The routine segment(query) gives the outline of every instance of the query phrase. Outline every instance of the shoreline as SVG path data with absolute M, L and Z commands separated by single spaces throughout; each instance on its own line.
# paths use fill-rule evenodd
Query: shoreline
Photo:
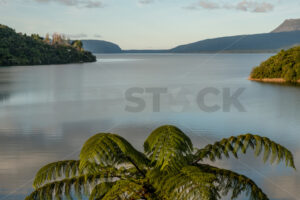
M 267 78 L 257 79 L 249 77 L 248 80 L 253 81 L 260 82 L 275 83 L 287 83 L 287 81 L 282 78 Z M 291 82 L 294 83 L 300 83 L 300 80 L 295 81 L 297 82 Z

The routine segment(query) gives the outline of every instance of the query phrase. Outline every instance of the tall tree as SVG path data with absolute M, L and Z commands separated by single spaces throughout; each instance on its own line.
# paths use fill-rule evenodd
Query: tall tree
M 82 51 L 83 49 L 83 45 L 82 41 L 78 40 L 76 40 L 72 42 L 72 46 L 78 50 Z
M 47 33 L 44 39 L 44 42 L 47 44 L 51 44 L 51 42 L 49 34 Z

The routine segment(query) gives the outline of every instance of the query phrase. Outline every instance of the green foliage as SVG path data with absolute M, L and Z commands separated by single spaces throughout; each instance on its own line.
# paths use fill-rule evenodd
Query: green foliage
M 211 159 L 209 160 L 214 161 L 217 159 L 222 159 L 222 156 L 229 157 L 231 152 L 237 159 L 239 151 L 245 154 L 249 147 L 255 150 L 255 156 L 259 156 L 263 150 L 264 152 L 263 159 L 265 163 L 270 157 L 270 162 L 273 163 L 277 158 L 277 163 L 283 160 L 285 160 L 286 165 L 295 168 L 293 157 L 292 153 L 287 149 L 279 144 L 276 143 L 265 137 L 262 137 L 258 135 L 247 134 L 245 135 L 240 135 L 235 137 L 233 136 L 229 138 L 225 138 L 220 141 L 215 142 L 214 144 L 210 144 L 203 148 L 198 150 L 195 154 L 195 159 L 196 159 L 195 163 L 201 161 L 206 158 Z
M 173 126 L 167 125 L 158 128 L 152 132 L 146 140 L 144 144 L 144 150 L 146 154 L 154 165 L 162 170 L 169 170 L 175 168 L 179 169 L 188 162 L 188 160 L 192 152 L 193 148 L 192 142 L 191 142 L 190 138 L 185 135 L 181 130 Z
M 191 140 L 177 127 L 168 125 L 156 128 L 144 142 L 145 154 L 138 151 L 122 137 L 115 134 L 107 133 L 97 134 L 86 141 L 80 153 L 80 160 L 61 161 L 49 164 L 39 170 L 33 184 L 35 189 L 25 200 L 56 199 L 71 199 L 75 194 L 79 200 L 83 196 L 88 196 L 90 200 L 131 200 L 136 199 L 159 200 L 168 200 L 179 199 L 188 200 L 199 199 L 216 200 L 220 199 L 225 195 L 231 195 L 231 199 L 236 199 L 245 191 L 250 200 L 268 200 L 267 196 L 250 178 L 232 171 L 215 167 L 204 163 L 206 158 L 213 161 L 227 157 L 231 154 L 238 158 L 239 152 L 246 153 L 249 148 L 253 149 L 255 155 L 259 155 L 263 152 L 265 162 L 269 157 L 272 164 L 277 158 L 277 163 L 284 160 L 288 166 L 295 168 L 292 154 L 289 150 L 265 137 L 249 134 L 226 138 L 194 151 Z
M 0 25 L 0 66 L 25 65 L 59 64 L 73 63 L 86 62 L 92 62 L 96 61 L 96 57 L 89 52 L 83 51 L 82 48 L 79 51 L 77 47 L 73 47 L 65 42 L 63 43 L 56 43 L 51 46 L 50 41 L 48 34 L 45 40 L 43 38 L 36 34 L 29 36 L 24 35 L 20 33 L 16 33 L 13 29 L 3 25 Z
M 138 151 L 128 142 L 123 138 L 115 134 L 107 133 L 100 133 L 93 136 L 87 140 L 82 149 L 80 155 L 80 168 L 83 169 L 91 163 L 96 163 L 102 167 L 113 166 L 125 163 L 130 163 L 134 165 L 139 166 L 145 165 L 148 163 L 148 159 L 142 153 Z
M 94 187 L 89 198 L 91 200 L 98 199 L 102 199 L 111 189 L 114 184 L 113 182 L 103 182 L 99 184 Z
M 286 50 L 282 50 L 276 55 L 271 57 L 267 60 L 261 63 L 260 66 L 254 68 L 251 73 L 250 77 L 255 79 L 272 78 L 282 78 L 288 82 L 296 82 L 294 81 L 300 80 L 300 46 L 299 46 Z
M 175 172 L 167 173 L 158 169 L 155 169 L 149 172 L 147 175 L 152 182 L 153 186 L 158 190 L 156 192 L 158 193 L 161 199 L 173 200 L 174 199 L 200 199 L 215 200 L 219 198 L 218 190 L 215 185 L 217 179 L 215 175 L 211 173 L 203 172 L 195 166 L 186 166 Z
M 81 51 L 83 50 L 83 45 L 82 41 L 78 40 L 74 40 L 76 41 L 73 41 L 71 45 L 78 50 Z
M 229 170 L 217 168 L 210 165 L 202 164 L 196 164 L 197 168 L 204 173 L 210 173 L 215 175 L 216 179 L 215 183 L 214 183 L 217 188 L 218 192 L 222 192 L 223 196 L 228 194 L 230 190 L 232 190 L 232 194 L 231 199 L 236 199 L 241 193 L 245 191 L 248 194 L 250 194 L 250 200 L 255 200 L 268 199 L 267 197 L 259 187 L 252 180 L 245 176 L 234 172 Z
M 110 183 L 116 180 L 114 179 L 122 180 L 122 179 L 126 180 L 131 177 L 140 178 L 134 174 L 131 174 L 130 170 L 123 168 L 118 169 L 116 168 L 102 168 L 99 166 L 93 166 L 98 169 L 91 172 L 93 173 L 88 172 L 76 175 L 70 178 L 60 178 L 56 177 L 56 179 L 51 182 L 44 182 L 44 184 L 40 184 L 33 193 L 26 198 L 26 200 L 45 199 L 55 199 L 52 197 L 60 198 L 64 196 L 70 197 L 72 190 L 74 190 L 79 199 L 83 194 L 90 194 L 89 188 L 95 188 L 99 184 L 103 182 Z M 43 174 L 38 172 L 36 176 L 35 180 L 40 179 Z M 57 166 L 61 163 L 57 162 Z M 94 193 L 95 196 L 95 190 Z
M 144 189 L 142 184 L 138 181 L 127 179 L 129 180 L 121 180 L 116 182 L 112 187 L 104 196 L 102 199 L 104 200 L 108 200 L 127 199 L 142 199 L 144 195 Z
M 61 161 L 53 163 L 51 163 L 45 166 L 39 170 L 33 184 L 34 188 L 37 188 L 43 185 L 44 183 L 52 181 L 57 179 L 67 177 L 65 178 L 74 177 L 79 174 L 79 161 L 74 160 L 70 160 L 68 161 Z
M 43 41 L 43 38 L 37 34 L 32 34 L 31 37 L 36 40 L 39 41 Z

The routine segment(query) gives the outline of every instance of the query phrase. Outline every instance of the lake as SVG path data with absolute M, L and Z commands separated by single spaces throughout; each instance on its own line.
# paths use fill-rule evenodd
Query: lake
M 269 138 L 289 148 L 294 154 L 297 171 L 285 167 L 284 163 L 277 165 L 264 164 L 261 157 L 256 158 L 251 151 L 238 160 L 234 159 L 224 160 L 216 162 L 217 166 L 234 170 L 250 177 L 260 186 L 271 199 L 296 200 L 300 195 L 300 92 L 300 87 L 247 81 L 247 78 L 252 68 L 272 55 L 269 54 L 116 54 L 112 55 L 97 55 L 98 61 L 94 63 L 40 66 L 24 66 L 0 68 L 0 200 L 9 200 L 22 199 L 32 191 L 31 187 L 34 176 L 38 169 L 50 162 L 68 159 L 76 159 L 84 142 L 95 133 L 104 132 L 117 133 L 125 137 L 137 148 L 141 151 L 143 142 L 150 132 L 160 125 L 169 124 L 176 125 L 191 137 L 195 146 L 201 147 L 225 137 L 246 133 L 258 134 Z M 237 98 L 230 99 L 235 93 Z

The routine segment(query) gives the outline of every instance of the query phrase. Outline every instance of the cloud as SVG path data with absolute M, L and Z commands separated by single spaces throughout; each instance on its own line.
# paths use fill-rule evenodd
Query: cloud
M 88 36 L 89 35 L 82 33 L 78 33 L 80 34 L 62 34 L 64 35 L 68 38 L 75 39 L 83 38 L 87 38 Z
M 268 12 L 273 11 L 274 7 L 274 5 L 267 3 L 260 3 L 262 4 L 257 5 L 253 11 L 254 12 Z
M 200 1 L 199 4 L 199 6 L 203 7 L 201 8 L 211 9 L 215 9 L 219 8 L 219 5 L 217 3 L 205 1 Z
M 90 8 L 95 8 L 104 7 L 104 5 L 102 1 L 96 0 L 33 0 L 40 3 L 50 3 L 52 2 L 57 3 L 68 6 L 74 6 Z
M 186 9 L 195 10 L 199 8 L 210 9 L 216 9 L 220 8 L 220 5 L 214 2 L 201 0 L 201 1 L 194 3 L 188 6 L 184 7 Z
M 272 4 L 264 2 L 258 2 L 243 0 L 243 1 L 237 4 L 235 8 L 238 10 L 254 12 L 268 12 L 273 10 L 274 6 Z
M 202 8 L 202 9 L 206 9 L 210 10 L 215 9 L 226 9 L 242 11 L 246 12 L 250 12 L 263 13 L 272 11 L 274 9 L 274 5 L 266 2 L 260 2 L 248 0 L 244 0 L 236 4 L 228 3 L 219 3 L 211 1 L 205 0 L 201 0 L 197 2 L 185 7 L 183 7 L 184 9 L 195 10 Z
M 87 8 L 97 8 L 104 7 L 104 4 L 100 1 L 87 1 L 86 5 L 84 6 Z
M 138 3 L 143 4 L 150 4 L 154 2 L 154 0 L 139 0 Z
M 87 38 L 91 37 L 94 38 L 100 38 L 103 37 L 99 34 L 93 34 L 89 35 L 91 34 L 80 33 L 76 34 L 64 33 L 55 33 L 58 34 L 65 36 L 65 37 L 73 40 Z M 54 34 L 53 32 L 51 35 L 50 33 L 50 36 Z
M 102 36 L 98 34 L 94 34 L 94 37 L 97 38 L 101 38 Z
M 0 0 L 0 5 L 5 4 L 8 2 L 5 0 Z

